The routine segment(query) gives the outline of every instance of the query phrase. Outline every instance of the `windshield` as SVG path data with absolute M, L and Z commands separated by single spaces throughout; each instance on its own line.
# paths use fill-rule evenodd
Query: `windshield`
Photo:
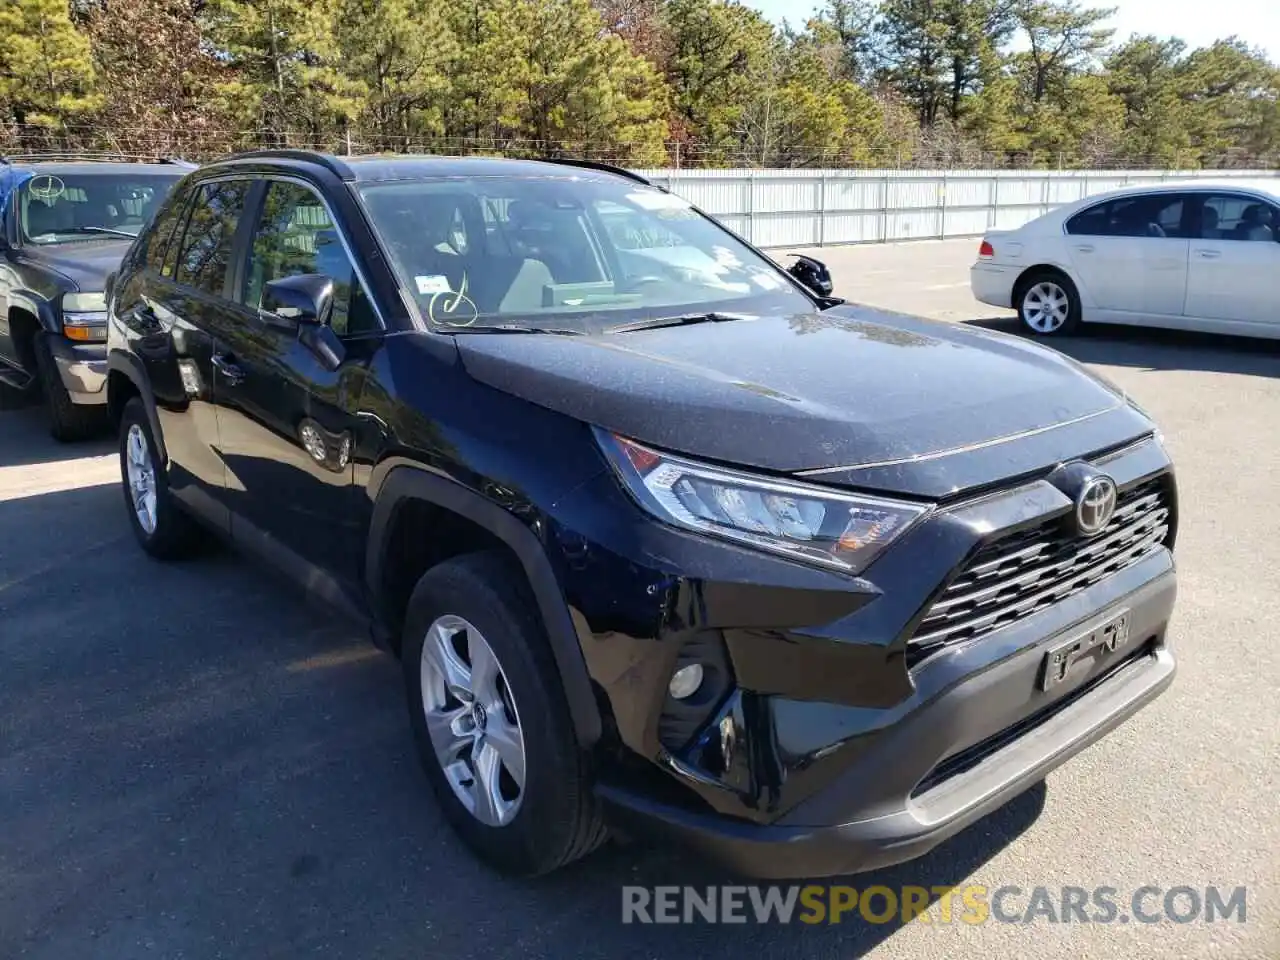
M 477 177 L 364 184 L 359 190 L 367 212 L 400 278 L 426 319 L 437 328 L 460 332 L 495 328 L 596 332 L 674 316 L 710 313 L 749 315 L 811 312 L 815 307 L 776 267 L 675 196 L 642 184 L 590 179 Z
M 19 223 L 23 242 L 39 245 L 136 235 L 182 175 L 103 173 L 55 175 L 39 172 L 23 183 L 19 192 Z

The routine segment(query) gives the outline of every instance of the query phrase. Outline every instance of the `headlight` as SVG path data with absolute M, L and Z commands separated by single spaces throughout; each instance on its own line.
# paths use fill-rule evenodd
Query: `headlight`
M 785 480 L 756 476 L 701 463 L 656 451 L 630 440 L 597 430 L 597 438 L 623 484 L 641 505 L 660 520 L 698 532 L 733 540 L 798 559 L 855 573 L 863 570 L 889 545 L 929 511 L 929 506 L 845 493 Z
M 64 293 L 62 297 L 62 307 L 65 312 L 102 312 L 107 309 L 105 292 L 92 292 L 90 293 Z
M 63 332 L 67 338 L 74 341 L 92 343 L 105 341 L 107 337 L 106 295 L 102 291 L 91 293 L 63 293 L 62 298 Z

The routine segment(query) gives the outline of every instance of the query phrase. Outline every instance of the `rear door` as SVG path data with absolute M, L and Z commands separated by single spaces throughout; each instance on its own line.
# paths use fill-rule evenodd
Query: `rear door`
M 231 289 L 233 253 L 253 181 L 235 177 L 197 184 L 173 231 L 173 239 L 148 250 L 149 265 L 141 292 L 120 289 L 118 309 L 132 313 L 131 325 L 137 330 L 132 352 L 146 365 L 169 462 L 169 486 L 175 496 L 218 527 L 227 526 L 224 465 L 218 450 L 218 426 L 213 404 L 213 332 L 221 327 Z M 157 222 L 157 241 L 166 223 Z
M 226 465 L 233 536 L 337 603 L 360 603 L 359 575 L 364 552 L 352 458 L 356 425 L 355 415 L 368 358 L 381 342 L 382 326 L 355 269 L 344 233 L 318 192 L 300 181 L 268 179 L 256 208 L 234 294 L 234 311 L 219 331 L 214 359 L 220 445 Z M 297 322 L 262 309 L 264 287 L 272 280 L 303 274 L 323 274 L 335 280 L 336 296 L 330 325 L 343 343 L 345 356 L 336 367 L 328 366 L 300 340 Z
M 1182 314 L 1186 296 L 1189 247 L 1190 203 L 1184 193 L 1143 193 L 1111 200 L 1077 213 L 1066 224 L 1070 257 L 1086 298 L 1098 309 L 1114 315 L 1110 319 L 1124 320 L 1128 316 L 1177 317 Z
M 1191 252 L 1186 314 L 1188 318 L 1215 323 L 1223 321 L 1267 326 L 1280 325 L 1280 299 L 1276 295 L 1277 279 L 1280 275 L 1280 208 L 1252 195 L 1224 192 L 1205 195 Z

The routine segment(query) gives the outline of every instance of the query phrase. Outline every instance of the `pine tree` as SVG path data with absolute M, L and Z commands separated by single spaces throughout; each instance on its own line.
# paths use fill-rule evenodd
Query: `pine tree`
M 337 67 L 338 0 L 209 0 L 202 16 L 204 33 L 228 68 L 229 78 L 216 84 L 221 108 L 243 125 L 261 130 L 263 137 L 282 145 L 297 141 L 302 145 L 331 145 L 338 129 L 357 114 L 361 104 L 358 90 Z
M 459 133 L 492 141 L 494 147 L 534 153 L 586 153 L 610 159 L 636 158 L 649 162 L 660 158 L 665 133 L 666 90 L 651 63 L 631 51 L 622 39 L 604 30 L 600 17 L 587 0 L 474 0 L 454 7 L 453 29 L 460 47 L 449 126 Z
M 444 116 L 451 87 L 451 74 L 456 66 L 458 46 L 446 14 L 446 5 L 438 0 L 341 0 L 338 11 L 339 25 L 336 42 L 341 72 L 350 84 L 355 97 L 360 100 L 359 117 L 377 149 L 392 150 L 444 134 Z
M 0 6 L 0 108 L 11 122 L 17 123 L 25 140 L 35 138 L 34 132 L 21 129 L 28 125 L 49 128 L 61 127 L 92 112 L 102 102 L 95 94 L 95 75 L 87 37 L 73 25 L 67 0 L 5 0 Z

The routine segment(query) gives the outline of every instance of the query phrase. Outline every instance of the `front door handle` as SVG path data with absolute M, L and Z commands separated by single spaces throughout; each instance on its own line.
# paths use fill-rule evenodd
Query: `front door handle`
M 230 386 L 235 386 L 241 383 L 245 378 L 244 370 L 227 354 L 215 353 L 212 358 L 212 365 L 220 377 Z
M 1198 256 L 1203 259 L 1216 259 L 1221 257 L 1221 251 L 1209 249 L 1201 249 L 1197 251 Z

